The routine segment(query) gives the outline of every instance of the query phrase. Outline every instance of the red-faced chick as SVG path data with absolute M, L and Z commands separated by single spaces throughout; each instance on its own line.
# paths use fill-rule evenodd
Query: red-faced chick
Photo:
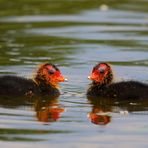
M 107 63 L 98 63 L 93 69 L 89 77 L 88 75 L 88 78 L 93 81 L 90 87 L 87 92 L 88 97 L 96 97 L 109 98 L 117 100 L 145 100 L 147 99 L 148 101 L 148 84 L 140 83 L 142 82 L 132 81 L 125 81 L 121 82 L 113 83 L 113 74 L 111 66 Z
M 59 96 L 60 94 L 58 87 L 59 82 L 63 82 L 66 80 L 59 70 L 55 65 L 49 63 L 45 63 L 41 65 L 40 66 L 35 74 L 33 79 L 28 79 L 21 77 L 5 75 L 0 77 L 0 95 L 5 96 L 27 96 L 42 95 Z

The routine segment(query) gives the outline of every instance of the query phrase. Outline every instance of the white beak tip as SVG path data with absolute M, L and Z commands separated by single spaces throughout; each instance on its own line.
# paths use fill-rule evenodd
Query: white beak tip
M 66 78 L 63 80 L 68 81 L 68 79 Z
M 88 79 L 90 79 L 90 76 L 88 76 Z

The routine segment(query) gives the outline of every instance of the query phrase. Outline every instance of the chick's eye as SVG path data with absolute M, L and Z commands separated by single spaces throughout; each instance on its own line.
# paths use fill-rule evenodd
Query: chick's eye
M 51 70 L 53 69 L 49 70 L 48 69 L 48 74 L 54 74 L 55 72 L 55 70 Z
M 102 74 L 106 71 L 102 68 L 99 68 L 99 72 Z

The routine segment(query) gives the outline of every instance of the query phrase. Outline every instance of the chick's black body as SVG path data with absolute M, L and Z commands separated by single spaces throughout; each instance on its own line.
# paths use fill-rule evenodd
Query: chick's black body
M 42 83 L 44 84 L 37 85 L 32 79 L 28 79 L 20 77 L 14 76 L 4 76 L 0 77 L 0 95 L 5 96 L 30 96 L 47 95 L 59 95 L 59 90 L 55 88 L 54 89 L 51 85 L 47 84 L 49 85 Z
M 27 92 L 31 91 L 35 93 L 39 92 L 38 91 L 37 85 L 32 81 L 32 80 L 19 77 L 13 76 L 3 76 L 1 77 L 0 78 L 0 94 L 4 94 L 2 95 L 9 94 L 19 95 L 24 94 L 24 96 Z
M 115 99 L 122 100 L 139 100 L 148 99 L 148 85 L 139 82 L 133 81 L 127 81 L 123 82 L 113 83 L 106 85 L 100 85 L 93 83 L 89 89 L 88 88 L 87 95 L 90 96 L 99 97 Z

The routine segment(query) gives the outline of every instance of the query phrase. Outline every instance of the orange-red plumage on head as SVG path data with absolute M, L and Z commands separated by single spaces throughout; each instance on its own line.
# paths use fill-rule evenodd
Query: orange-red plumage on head
M 97 83 L 100 84 L 110 84 L 113 78 L 113 74 L 110 66 L 108 63 L 100 63 L 96 65 L 93 69 L 89 77 L 88 78 L 97 84 Z
M 37 74 L 36 74 L 34 79 L 36 82 L 38 84 L 44 81 L 45 83 L 51 85 L 55 87 L 57 86 L 59 82 L 64 82 L 66 80 L 60 71 L 55 65 L 49 63 L 45 63 L 41 65 L 40 64 L 38 71 L 37 69 Z

